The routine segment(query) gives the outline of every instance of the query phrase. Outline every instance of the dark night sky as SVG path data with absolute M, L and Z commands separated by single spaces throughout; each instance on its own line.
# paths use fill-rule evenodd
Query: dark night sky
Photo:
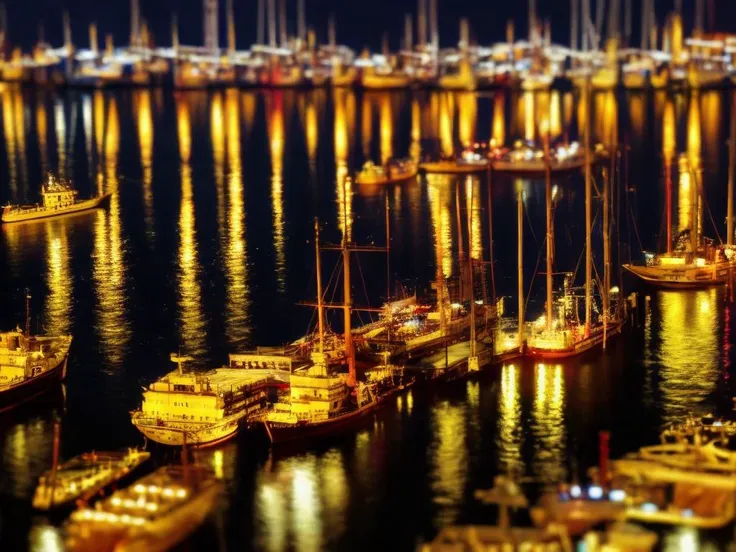
M 63 9 L 68 8 L 71 15 L 74 40 L 78 46 L 86 46 L 88 42 L 87 24 L 91 21 L 98 21 L 101 44 L 105 33 L 112 33 L 117 44 L 127 43 L 129 28 L 129 0 L 6 0 L 10 31 L 10 41 L 25 48 L 30 47 L 36 38 L 39 24 L 43 22 L 47 39 L 56 45 L 61 43 L 62 30 L 61 17 Z M 403 13 L 416 11 L 416 0 L 306 0 L 308 25 L 315 28 L 320 38 L 326 38 L 327 16 L 331 11 L 336 15 L 338 40 L 355 48 L 366 46 L 379 49 L 383 32 L 388 32 L 393 46 L 397 46 L 403 29 Z M 505 23 L 510 17 L 516 21 L 517 36 L 526 32 L 526 0 L 439 0 L 440 39 L 443 47 L 457 43 L 459 17 L 469 17 L 473 38 L 482 43 L 502 40 L 505 34 Z M 202 0 L 140 0 L 142 15 L 147 18 L 159 45 L 170 45 L 170 19 L 173 12 L 178 11 L 182 43 L 202 44 Z M 569 0 L 537 0 L 539 13 L 552 21 L 553 40 L 567 43 L 569 39 Z M 255 40 L 257 0 L 234 0 L 238 46 L 244 48 Z M 713 30 L 736 32 L 736 0 L 704 0 L 713 7 L 713 16 L 706 16 L 706 22 L 713 22 Z M 659 22 L 673 4 L 673 0 L 655 0 Z M 637 44 L 640 0 L 632 0 L 634 34 Z M 286 0 L 290 27 L 295 27 L 296 0 Z M 695 0 L 683 0 L 686 22 L 691 20 Z M 223 13 L 221 17 L 221 44 L 225 42 Z M 221 13 L 224 9 L 225 0 L 220 0 Z

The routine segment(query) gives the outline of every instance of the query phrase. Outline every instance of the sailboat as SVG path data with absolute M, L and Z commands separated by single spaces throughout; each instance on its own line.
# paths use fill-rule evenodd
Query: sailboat
M 315 220 L 315 244 L 317 280 L 317 308 L 319 337 L 316 351 L 311 352 L 311 364 L 305 368 L 291 373 L 288 398 L 274 404 L 272 410 L 263 417 L 263 424 L 272 443 L 292 442 L 333 435 L 358 421 L 410 385 L 413 380 L 406 382 L 401 378 L 403 370 L 388 363 L 388 354 L 383 364 L 371 370 L 364 381 L 358 381 L 354 344 L 351 325 L 352 311 L 350 269 L 350 252 L 357 250 L 381 250 L 377 248 L 349 248 L 347 232 L 344 232 L 341 247 L 343 266 L 344 302 L 340 307 L 344 313 L 344 361 L 348 369 L 347 374 L 335 372 L 330 365 L 325 349 L 325 319 L 321 275 L 321 266 L 318 222 Z
M 683 230 L 675 241 L 671 238 L 671 184 L 668 170 L 666 184 L 667 252 L 659 255 L 645 253 L 646 265 L 623 264 L 625 269 L 649 284 L 658 287 L 674 289 L 694 289 L 725 284 L 731 271 L 736 267 L 736 248 L 734 244 L 733 210 L 734 174 L 736 167 L 736 113 L 732 107 L 729 147 L 729 171 L 727 213 L 727 238 L 725 246 L 716 246 L 702 235 L 698 212 L 702 190 L 702 185 L 697 171 L 691 171 L 685 158 L 681 157 L 680 161 L 681 173 L 690 173 L 695 185 L 691 185 L 690 211 L 689 215 L 690 227 Z
M 590 117 L 586 115 L 584 156 L 585 176 L 586 243 L 585 252 L 586 267 L 585 274 L 585 319 L 581 325 L 577 320 L 577 306 L 571 294 L 573 277 L 566 277 L 563 296 L 556 302 L 553 293 L 553 256 L 554 238 L 552 208 L 553 196 L 549 158 L 549 138 L 545 144 L 546 169 L 545 174 L 546 206 L 546 314 L 530 325 L 526 345 L 526 354 L 535 358 L 556 359 L 573 357 L 600 345 L 604 347 L 607 339 L 621 331 L 621 323 L 610 307 L 610 209 L 609 205 L 611 181 L 614 171 L 610 171 L 609 177 L 604 179 L 602 192 L 603 210 L 604 273 L 601 293 L 602 301 L 602 315 L 594 322 L 592 314 L 592 214 L 591 210 L 592 196 L 592 183 L 590 149 Z M 586 98 L 586 106 L 590 106 L 589 85 L 586 80 L 584 91 Z

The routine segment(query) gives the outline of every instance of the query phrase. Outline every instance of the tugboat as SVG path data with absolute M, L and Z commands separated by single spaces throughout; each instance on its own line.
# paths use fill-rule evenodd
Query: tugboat
M 209 471 L 199 466 L 165 466 L 139 480 L 135 484 L 114 493 L 103 501 L 96 503 L 94 508 L 81 507 L 73 512 L 66 526 L 66 546 L 70 552 L 112 552 L 135 551 L 162 552 L 185 540 L 196 528 L 200 526 L 217 505 L 224 486 Z
M 267 389 L 279 378 L 285 379 L 289 369 L 265 368 L 271 364 L 264 358 L 257 355 L 231 355 L 231 366 L 203 372 L 184 372 L 183 365 L 193 359 L 184 356 L 172 355 L 171 360 L 177 364 L 178 368 L 153 383 L 144 391 L 142 406 L 131 413 L 132 423 L 148 438 L 161 444 L 182 446 L 188 444 L 194 446 L 210 446 L 224 441 L 236 435 L 241 420 L 264 407 Z
M 26 319 L 25 332 L 18 328 L 12 331 L 0 333 L 0 413 L 9 410 L 42 394 L 65 378 L 69 351 L 73 336 L 33 336 L 30 332 L 30 295 L 26 293 Z
M 64 215 L 89 210 L 100 206 L 110 199 L 111 194 L 104 194 L 89 199 L 77 200 L 77 191 L 73 189 L 70 182 L 66 180 L 59 179 L 49 172 L 46 183 L 41 187 L 42 204 L 20 206 L 12 205 L 4 205 L 0 219 L 4 223 L 17 223 Z

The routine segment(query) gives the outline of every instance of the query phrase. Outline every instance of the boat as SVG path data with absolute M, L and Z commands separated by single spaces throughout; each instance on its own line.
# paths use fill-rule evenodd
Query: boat
M 648 284 L 656 287 L 668 289 L 697 289 L 726 284 L 730 274 L 736 267 L 736 247 L 734 243 L 733 216 L 733 202 L 728 202 L 726 243 L 718 246 L 711 240 L 703 236 L 701 232 L 702 225 L 696 222 L 703 216 L 698 216 L 699 190 L 701 186 L 697 185 L 698 173 L 690 170 L 690 165 L 684 154 L 679 159 L 680 173 L 696 180 L 696 185 L 690 186 L 692 193 L 690 220 L 696 223 L 684 228 L 673 241 L 671 234 L 671 184 L 668 170 L 665 190 L 667 210 L 667 252 L 660 254 L 644 252 L 645 265 L 626 263 L 623 268 Z M 733 194 L 733 179 L 736 157 L 734 141 L 736 137 L 736 114 L 731 119 L 731 140 L 729 140 L 729 194 Z
M 440 76 L 438 80 L 438 87 L 443 90 L 456 91 L 476 91 L 477 84 L 472 64 L 465 55 L 457 64 L 453 71 Z
M 41 476 L 32 501 L 33 507 L 38 510 L 48 510 L 65 507 L 77 501 L 89 502 L 94 496 L 131 474 L 150 457 L 150 453 L 135 448 L 124 451 L 96 451 L 83 453 L 46 472 Z
M 146 437 L 161 444 L 174 445 L 210 446 L 224 441 L 236 435 L 241 421 L 264 407 L 268 390 L 287 381 L 291 361 L 278 356 L 238 354 L 230 356 L 231 366 L 202 372 L 184 371 L 184 365 L 193 359 L 185 356 L 171 355 L 171 360 L 177 364 L 178 368 L 152 383 L 144 392 L 142 406 L 131 412 L 131 421 Z
M 544 175 L 546 170 L 545 155 L 543 149 L 534 147 L 532 145 L 517 141 L 512 149 L 506 151 L 501 155 L 495 156 L 492 160 L 492 167 L 494 171 L 522 175 Z M 584 152 L 576 141 L 567 145 L 561 145 L 551 150 L 549 166 L 552 174 L 559 174 L 583 169 L 585 163 Z M 599 144 L 593 153 L 593 162 L 605 156 L 605 152 Z
M 417 176 L 418 172 L 418 166 L 414 161 L 407 159 L 401 159 L 399 160 L 391 160 L 384 166 L 377 165 L 370 161 L 365 163 L 360 172 L 356 173 L 355 178 L 356 184 L 365 185 L 379 185 L 396 184 L 407 181 Z
M 490 168 L 491 164 L 489 157 L 473 150 L 469 148 L 462 151 L 460 155 L 454 158 L 447 158 L 434 161 L 424 161 L 420 163 L 418 167 L 420 172 L 427 174 L 472 174 L 485 172 Z
M 411 84 L 411 77 L 402 71 L 392 69 L 390 66 L 382 67 L 365 67 L 361 76 L 360 81 L 361 86 L 367 90 L 391 90 L 408 88 Z
M 171 548 L 185 540 L 192 532 L 200 526 L 215 508 L 223 491 L 223 485 L 207 470 L 199 466 L 178 466 L 171 465 L 163 467 L 90 507 L 80 507 L 73 512 L 65 527 L 65 548 L 71 552 L 131 552 L 135 551 L 162 552 Z
M 517 484 L 504 476 L 497 476 L 494 481 L 494 487 L 489 490 L 475 490 L 475 498 L 483 503 L 497 505 L 500 511 L 498 525 L 444 526 L 430 543 L 422 544 L 416 549 L 420 552 L 428 552 L 454 550 L 501 550 L 508 551 L 543 550 L 551 552 L 571 552 L 574 548 L 564 525 L 550 523 L 542 527 L 515 527 L 511 525 L 509 509 L 528 509 L 528 501 Z
M 72 339 L 72 335 L 58 336 L 38 336 L 30 334 L 30 295 L 26 294 L 26 323 L 24 331 L 19 328 L 8 332 L 0 332 L 0 414 L 45 393 L 63 380 L 66 375 L 68 357 Z
M 11 205 L 4 206 L 0 217 L 0 221 L 4 223 L 14 223 L 31 221 L 46 218 L 80 212 L 99 207 L 109 200 L 111 194 L 104 194 L 88 199 L 81 200 L 77 199 L 77 191 L 73 189 L 69 181 L 57 178 L 49 171 L 46 181 L 41 189 L 42 204 L 21 206 Z
M 288 396 L 272 404 L 272 409 L 263 416 L 263 424 L 272 444 L 301 441 L 334 435 L 360 421 L 388 400 L 405 390 L 413 383 L 413 379 L 403 377 L 403 369 L 389 363 L 387 354 L 384 363 L 363 374 L 364 379 L 360 382 L 356 368 L 355 348 L 351 326 L 350 251 L 345 234 L 340 248 L 343 264 L 344 303 L 338 307 L 344 311 L 345 330 L 342 342 L 344 350 L 344 365 L 347 369 L 347 374 L 338 372 L 329 362 L 325 350 L 325 320 L 321 274 L 321 260 L 318 222 L 315 220 L 315 239 L 318 329 L 319 333 L 316 350 L 311 353 L 309 365 L 291 371 Z
M 605 349 L 607 340 L 621 332 L 621 325 L 617 308 L 611 308 L 612 300 L 614 305 L 618 305 L 618 288 L 612 288 L 610 283 L 611 273 L 610 247 L 611 213 L 610 200 L 612 192 L 611 179 L 604 179 L 602 184 L 603 236 L 603 251 L 604 261 L 601 314 L 595 321 L 593 317 L 592 270 L 592 186 L 591 163 L 588 144 L 590 133 L 589 124 L 585 124 L 584 132 L 586 144 L 584 148 L 586 229 L 585 234 L 585 316 L 580 323 L 577 302 L 572 293 L 574 274 L 565 274 L 562 296 L 556 299 L 553 290 L 553 257 L 554 243 L 553 205 L 554 197 L 551 181 L 550 150 L 548 144 L 543 156 L 546 165 L 545 178 L 546 212 L 546 312 L 525 330 L 527 338 L 525 354 L 538 359 L 560 359 L 573 357 L 600 346 Z M 584 93 L 588 94 L 587 84 Z M 523 247 L 520 241 L 518 247 Z

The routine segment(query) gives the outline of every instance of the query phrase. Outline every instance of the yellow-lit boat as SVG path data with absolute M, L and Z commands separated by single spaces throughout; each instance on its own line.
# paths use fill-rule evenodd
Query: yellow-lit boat
M 66 547 L 71 552 L 131 552 L 135 551 L 162 552 L 171 548 L 183 541 L 200 526 L 215 508 L 223 491 L 223 484 L 205 469 L 197 466 L 166 466 L 139 480 L 135 484 L 116 492 L 106 499 L 96 503 L 94 508 L 80 508 L 73 512 L 66 527 Z
M 41 188 L 42 204 L 22 206 L 8 205 L 4 207 L 0 219 L 4 223 L 13 223 L 24 222 L 81 212 L 101 206 L 110 198 L 111 194 L 103 194 L 97 197 L 84 200 L 77 200 L 77 191 L 73 190 L 69 182 L 58 180 L 49 172 L 46 183 Z
M 361 171 L 355 174 L 355 183 L 363 185 L 374 185 L 395 184 L 407 181 L 417 176 L 418 172 L 418 166 L 413 160 L 402 160 L 390 162 L 385 166 L 376 165 L 370 161 L 366 162 Z

